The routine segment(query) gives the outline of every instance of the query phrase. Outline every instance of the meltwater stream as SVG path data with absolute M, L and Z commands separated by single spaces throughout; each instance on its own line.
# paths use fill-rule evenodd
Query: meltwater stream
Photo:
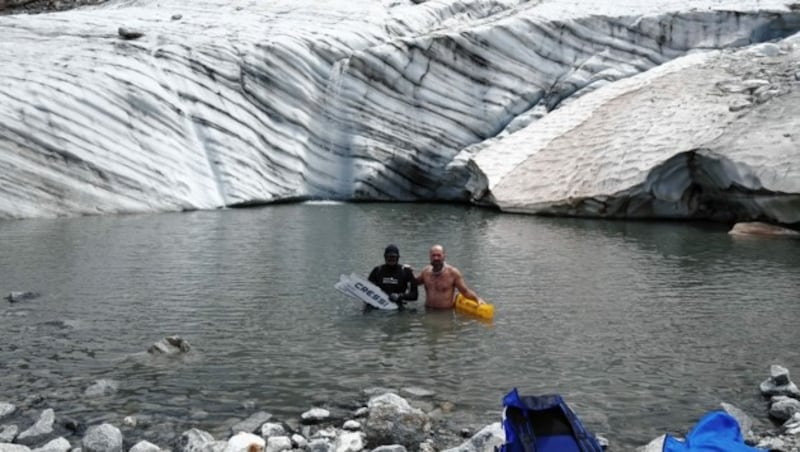
M 671 223 L 638 223 L 536 218 L 468 207 L 426 204 L 340 204 L 312 203 L 223 211 L 0 222 L 0 293 L 35 290 L 41 297 L 18 303 L 0 302 L 0 399 L 21 407 L 13 421 L 23 427 L 45 407 L 88 425 L 105 421 L 119 425 L 126 415 L 152 420 L 135 433 L 154 442 L 194 426 L 222 436 L 233 423 L 260 409 L 280 419 L 295 417 L 317 404 L 346 405 L 367 388 L 416 386 L 436 390 L 438 399 L 454 402 L 453 424 L 480 427 L 500 420 L 501 397 L 514 386 L 524 394 L 561 393 L 591 430 L 606 436 L 615 450 L 630 450 L 665 432 L 684 433 L 700 416 L 726 400 L 763 419 L 766 407 L 756 388 L 776 362 L 800 375 L 797 321 L 800 315 L 800 241 L 777 239 L 734 239 L 718 226 Z M 471 287 L 496 305 L 496 317 L 492 325 L 448 312 L 367 313 L 332 287 L 341 273 L 365 273 L 382 261 L 382 249 L 390 242 L 400 246 L 402 261 L 419 269 L 426 263 L 429 245 L 443 243 L 450 263 L 461 269 Z M 182 359 L 153 360 L 144 353 L 153 342 L 176 333 L 191 342 L 194 351 Z M 90 399 L 82 394 L 98 378 L 119 381 L 117 393 Z

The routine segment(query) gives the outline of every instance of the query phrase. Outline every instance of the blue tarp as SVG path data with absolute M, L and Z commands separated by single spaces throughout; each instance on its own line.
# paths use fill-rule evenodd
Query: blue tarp
M 766 449 L 759 449 L 746 445 L 736 419 L 724 411 L 714 411 L 706 414 L 694 427 L 683 442 L 667 434 L 664 443 L 663 452 L 766 452 Z

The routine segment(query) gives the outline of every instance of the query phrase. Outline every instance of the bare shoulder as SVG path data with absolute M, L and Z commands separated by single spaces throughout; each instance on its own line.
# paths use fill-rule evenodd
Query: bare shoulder
M 462 275 L 459 269 L 456 267 L 448 264 L 447 267 L 447 268 L 452 275 L 457 277 L 461 277 Z

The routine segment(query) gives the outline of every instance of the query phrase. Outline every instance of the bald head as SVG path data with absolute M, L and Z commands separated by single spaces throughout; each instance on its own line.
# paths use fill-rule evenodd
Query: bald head
M 445 251 L 442 245 L 432 245 L 429 252 L 430 262 L 432 266 L 434 271 L 437 272 L 441 271 L 444 266 L 445 256 Z

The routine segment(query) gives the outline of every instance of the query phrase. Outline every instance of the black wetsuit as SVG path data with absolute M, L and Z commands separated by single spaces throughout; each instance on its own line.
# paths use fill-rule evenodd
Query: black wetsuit
M 391 265 L 385 264 L 376 267 L 372 270 L 368 278 L 369 281 L 376 285 L 389 295 L 394 294 L 400 294 L 398 301 L 414 301 L 418 299 L 418 289 L 412 269 L 405 265 Z

